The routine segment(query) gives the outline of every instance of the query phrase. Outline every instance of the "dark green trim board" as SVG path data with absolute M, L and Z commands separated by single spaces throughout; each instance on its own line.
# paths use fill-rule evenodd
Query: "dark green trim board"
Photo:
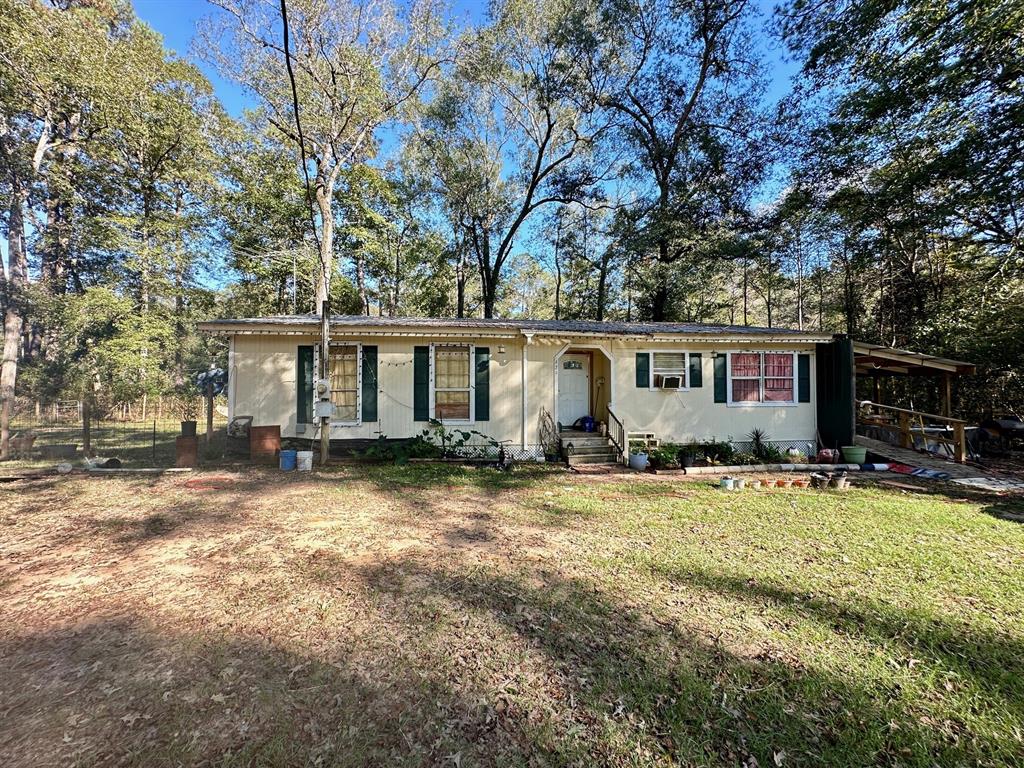
M 798 389 L 798 402 L 805 403 L 810 402 L 810 355 L 806 354 L 798 354 L 797 359 Z
M 636 366 L 635 379 L 636 387 L 641 388 L 649 388 L 650 384 L 650 354 L 646 352 L 637 352 L 635 358 L 635 368 Z
M 413 421 L 422 422 L 429 421 L 429 362 L 430 348 L 426 346 L 415 346 L 414 351 L 414 357 L 413 382 L 414 386 L 413 397 Z
M 296 390 L 297 424 L 313 424 L 314 374 L 313 370 L 314 364 L 314 347 L 310 345 L 302 345 L 297 348 Z
M 489 421 L 489 371 L 490 355 L 489 348 L 477 346 L 475 350 L 475 421 Z
M 689 377 L 688 386 L 691 388 L 698 388 L 702 387 L 702 357 L 701 353 L 690 353 L 689 358 Z
M 361 392 L 362 408 L 361 406 L 362 422 L 376 422 L 378 418 L 378 347 L 374 345 L 362 345 L 362 371 Z
M 714 403 L 727 403 L 727 364 L 728 359 L 726 353 L 720 353 L 715 355 L 714 362 Z
M 819 439 L 825 448 L 837 448 L 853 444 L 856 417 L 854 400 L 855 386 L 855 376 L 853 342 L 847 338 L 837 338 L 833 342 L 816 344 L 816 405 Z

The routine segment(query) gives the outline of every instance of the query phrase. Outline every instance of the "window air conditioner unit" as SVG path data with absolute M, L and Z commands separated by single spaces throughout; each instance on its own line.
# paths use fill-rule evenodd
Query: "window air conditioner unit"
M 660 388 L 668 390 L 676 390 L 682 388 L 682 377 L 677 375 L 673 376 L 663 376 Z

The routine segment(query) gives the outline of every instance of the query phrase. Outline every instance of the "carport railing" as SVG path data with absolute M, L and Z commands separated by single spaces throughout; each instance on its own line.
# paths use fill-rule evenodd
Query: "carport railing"
M 953 459 L 959 463 L 965 463 L 967 458 L 967 447 L 965 433 L 966 421 L 949 417 L 865 401 L 858 400 L 858 423 L 894 433 L 897 439 L 897 443 L 901 448 L 913 449 L 915 445 L 915 438 L 923 439 L 926 450 L 930 441 L 948 446 Z M 944 425 L 937 429 L 926 426 L 925 421 Z

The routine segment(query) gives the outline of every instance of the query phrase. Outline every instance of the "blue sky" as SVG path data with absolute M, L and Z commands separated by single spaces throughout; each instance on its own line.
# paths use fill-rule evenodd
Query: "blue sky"
M 136 14 L 164 37 L 165 45 L 183 57 L 192 59 L 190 47 L 198 22 L 202 17 L 222 12 L 206 0 L 133 0 Z M 240 87 L 218 76 L 217 71 L 202 61 L 197 63 L 211 81 L 218 96 L 230 114 L 238 117 L 243 109 L 254 104 Z M 785 61 L 777 44 L 764 38 L 764 53 L 771 65 L 772 77 L 769 96 L 775 100 L 789 91 L 789 80 L 797 71 L 796 65 Z M 458 17 L 480 21 L 486 13 L 486 3 L 472 0 L 457 0 L 453 5 L 453 13 Z M 766 18 L 770 13 L 773 3 L 769 0 L 758 0 L 757 4 Z

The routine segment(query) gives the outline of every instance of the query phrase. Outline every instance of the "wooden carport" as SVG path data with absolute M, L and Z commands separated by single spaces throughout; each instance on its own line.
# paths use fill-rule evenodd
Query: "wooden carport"
M 914 422 L 920 425 L 917 433 L 925 435 L 925 422 L 937 422 L 952 430 L 953 438 L 933 434 L 926 439 L 951 445 L 954 460 L 962 463 L 966 458 L 965 422 L 952 416 L 951 387 L 952 377 L 975 373 L 975 365 L 968 362 L 862 342 L 853 341 L 854 370 L 856 376 L 871 376 L 873 381 L 873 394 L 871 403 L 858 401 L 859 410 L 858 423 L 887 429 L 897 433 L 899 445 L 904 448 L 914 447 Z M 941 414 L 932 414 L 881 404 L 880 380 L 890 376 L 935 376 L 941 379 Z
M 916 376 L 928 375 L 942 377 L 942 415 L 948 418 L 952 416 L 951 390 L 952 377 L 975 373 L 975 365 L 968 362 L 862 342 L 854 340 L 853 348 L 855 371 L 858 376 L 871 376 L 873 380 L 873 402 L 880 403 L 880 377 L 897 375 Z

